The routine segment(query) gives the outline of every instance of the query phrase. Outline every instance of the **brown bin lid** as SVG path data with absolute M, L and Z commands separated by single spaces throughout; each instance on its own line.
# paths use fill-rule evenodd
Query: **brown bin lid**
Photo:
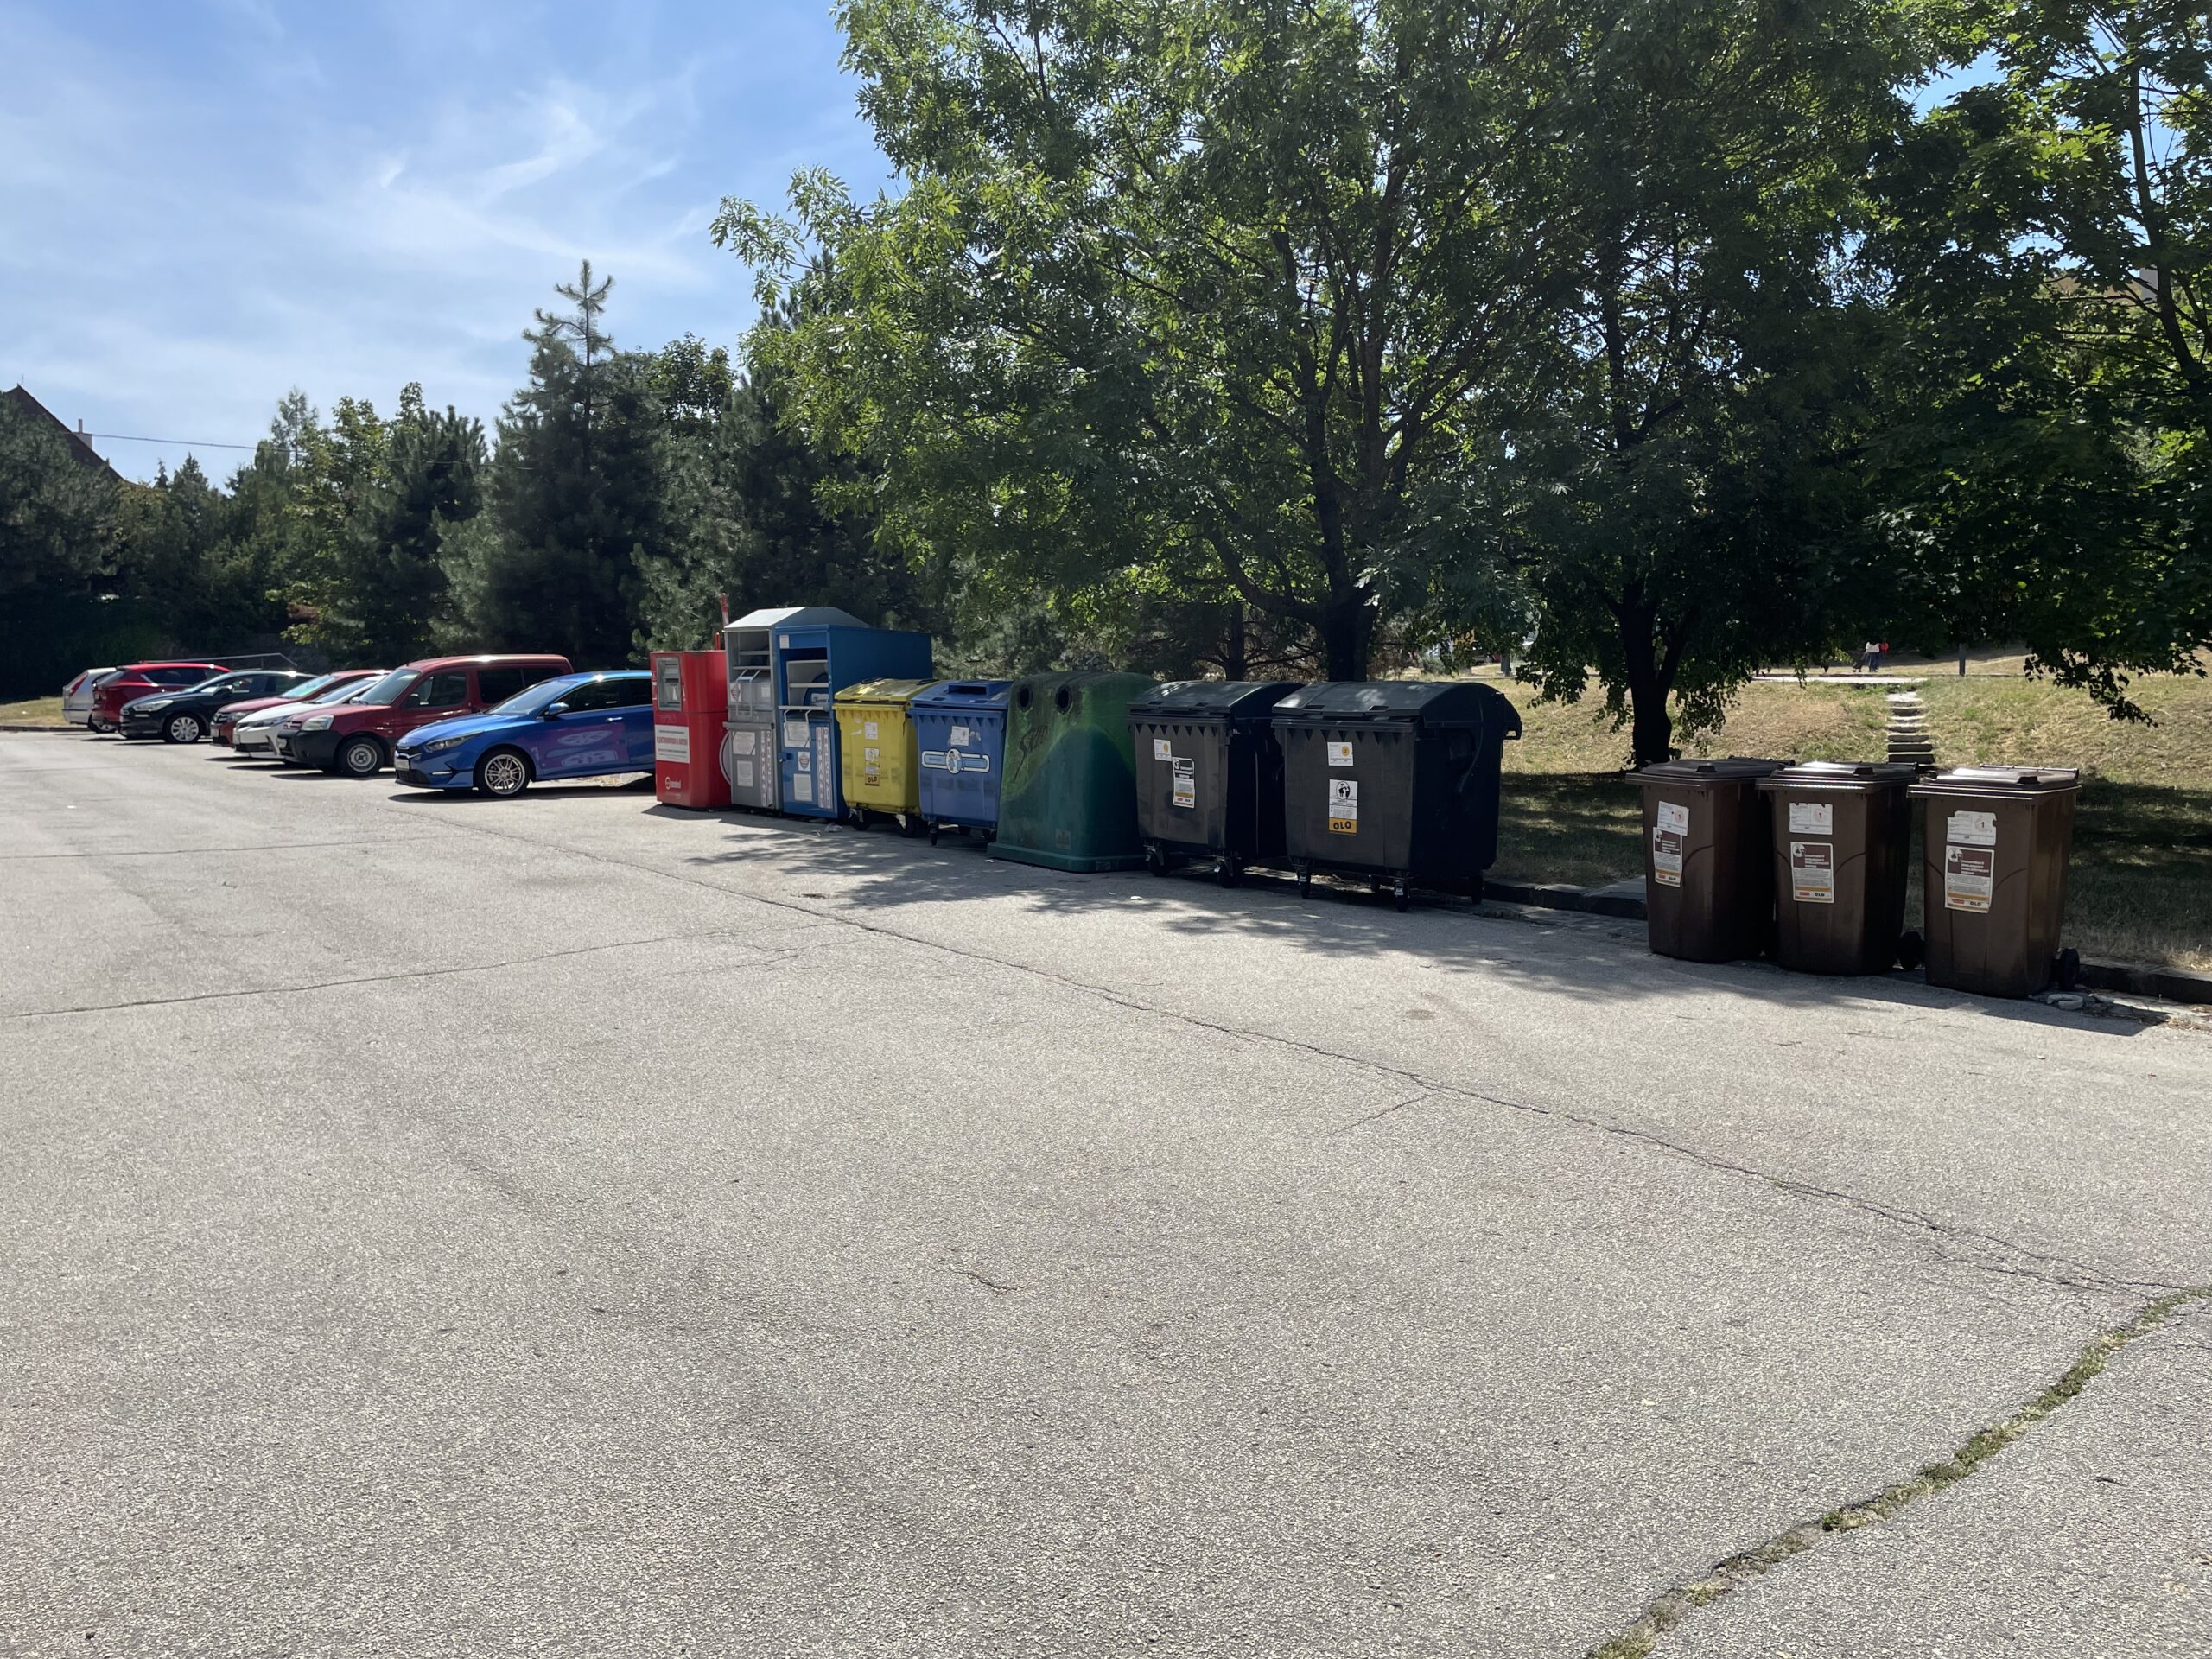
M 1739 757 L 1719 759 L 1680 759 L 1650 765 L 1631 774 L 1634 779 L 1642 782 L 1697 785 L 1761 779 L 1782 768 L 1782 761 Z
M 1764 791 L 1783 791 L 1806 788 L 1891 788 L 1914 782 L 1919 776 L 1918 768 L 1910 763 L 1893 762 L 1844 763 L 1811 760 L 1789 766 L 1760 780 L 1758 787 Z
M 1961 794 L 2013 795 L 2070 791 L 2079 789 L 2079 770 L 2062 767 L 2023 767 L 2005 766 L 1977 766 L 1947 770 L 1914 786 L 1910 792 L 1916 797 Z

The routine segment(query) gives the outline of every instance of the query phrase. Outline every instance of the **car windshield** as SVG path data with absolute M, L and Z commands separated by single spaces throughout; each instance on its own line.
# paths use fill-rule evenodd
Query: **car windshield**
M 337 676 L 327 673 L 302 682 L 270 694 L 300 701 L 310 700 L 329 688 Z
M 209 678 L 172 692 L 173 696 L 182 696 L 213 690 L 223 682 L 233 677 L 233 671 L 226 671 Z
M 495 707 L 490 713 L 503 715 L 518 715 L 537 714 L 552 702 L 559 700 L 582 682 L 569 679 L 554 679 L 531 686 Z
M 418 677 L 418 671 L 410 667 L 391 671 L 372 683 L 356 697 L 347 700 L 370 705 L 390 705 L 397 702 Z
M 363 693 L 378 683 L 380 676 L 373 674 L 367 677 L 346 680 L 328 688 L 310 700 L 321 704 L 342 703 L 358 700 Z

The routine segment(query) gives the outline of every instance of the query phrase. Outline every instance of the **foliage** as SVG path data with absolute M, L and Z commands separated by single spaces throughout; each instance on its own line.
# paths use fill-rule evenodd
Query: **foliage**
M 2194 668 L 2212 639 L 2212 28 L 2202 5 L 2165 0 L 2083 6 L 2067 0 L 1994 0 L 1968 8 L 1951 48 L 1959 61 L 1986 61 L 1995 75 L 1934 109 L 1885 157 L 1873 179 L 1881 213 L 1869 259 L 1886 275 L 1899 348 L 1890 359 L 1890 408 L 1878 443 L 1886 525 L 1899 550 L 1900 592 L 1922 642 L 2023 637 L 2035 667 L 2088 690 L 2118 715 L 2141 714 L 2131 675 Z

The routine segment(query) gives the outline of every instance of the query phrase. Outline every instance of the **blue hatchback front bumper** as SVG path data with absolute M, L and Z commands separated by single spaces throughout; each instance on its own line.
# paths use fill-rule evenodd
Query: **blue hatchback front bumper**
M 403 749 L 394 753 L 393 767 L 395 779 L 398 783 L 416 787 L 440 789 L 472 789 L 474 782 L 474 752 L 465 747 L 434 754 L 424 754 Z

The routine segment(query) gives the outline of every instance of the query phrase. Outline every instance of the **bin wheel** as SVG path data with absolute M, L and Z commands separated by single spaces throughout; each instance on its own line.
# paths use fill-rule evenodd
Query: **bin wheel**
M 925 827 L 921 819 L 918 814 L 901 812 L 897 817 L 902 837 L 912 838 L 922 833 Z
M 1147 846 L 1146 853 L 1146 868 L 1150 874 L 1156 877 L 1165 875 L 1168 870 L 1168 861 L 1166 855 L 1156 842 Z
M 2077 950 L 2069 947 L 2061 951 L 2056 960 L 2055 975 L 2058 988 L 2064 992 L 2073 992 L 2078 988 L 2080 981 L 2081 958 Z
M 1243 871 L 1241 863 L 1233 855 L 1224 855 L 1218 861 L 1217 873 L 1217 882 L 1223 888 L 1234 888 L 1241 884 Z
M 1403 878 L 1399 878 L 1393 884 L 1392 892 L 1395 911 L 1402 913 L 1409 909 L 1409 897 L 1407 882 Z
M 1919 968 L 1924 961 L 1924 941 L 1921 933 L 1914 930 L 1908 930 L 1900 936 L 1897 950 L 1897 960 L 1904 971 L 1910 972 Z
M 1298 895 L 1302 899 L 1309 897 L 1312 882 L 1312 868 L 1309 863 L 1300 860 L 1294 868 Z
M 938 825 L 934 820 L 927 823 L 927 838 L 930 845 L 933 847 L 938 844 L 940 830 Z

